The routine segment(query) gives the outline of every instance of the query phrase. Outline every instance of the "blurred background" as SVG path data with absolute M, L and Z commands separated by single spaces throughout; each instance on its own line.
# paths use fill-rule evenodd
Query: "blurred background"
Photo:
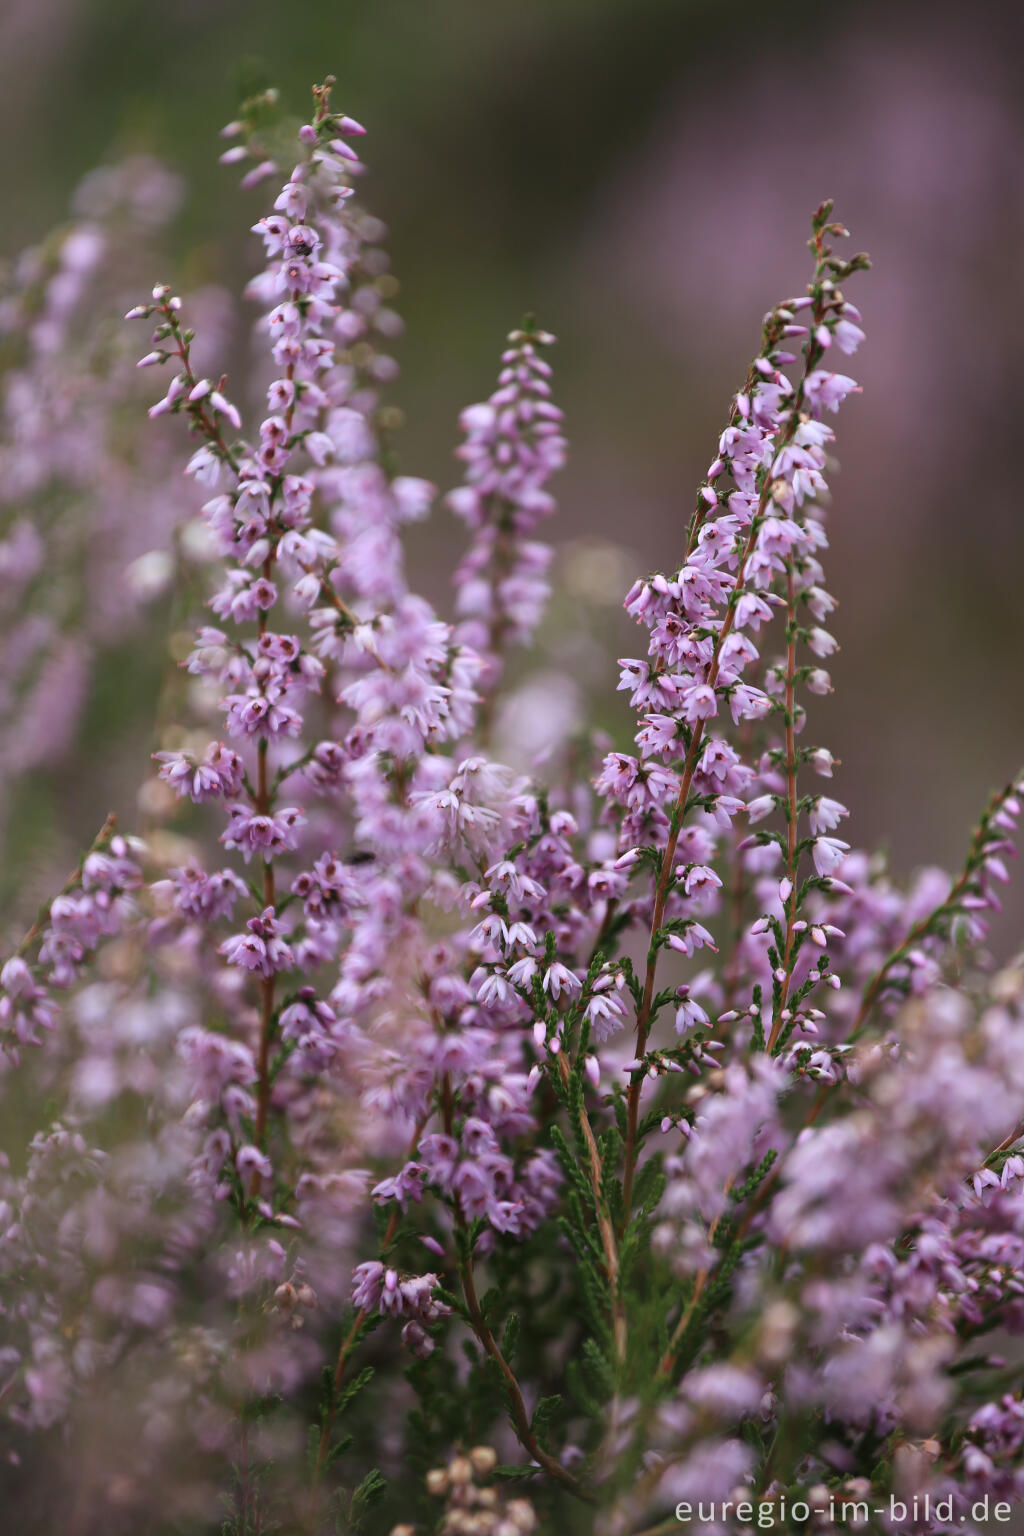
M 810 734 L 843 759 L 835 790 L 852 808 L 851 838 L 888 847 L 900 872 L 932 858 L 955 867 L 986 793 L 1024 762 L 1023 523 L 1015 474 L 1019 455 L 1024 187 L 1021 152 L 1021 7 L 996 0 L 972 7 L 893 0 L 827 8 L 774 0 L 432 0 L 179 0 L 168 8 L 127 0 L 0 0 L 1 256 L 11 258 L 64 217 L 82 176 L 127 154 L 154 154 L 184 179 L 185 199 L 163 242 L 162 269 L 146 273 L 186 291 L 238 286 L 258 256 L 248 227 L 263 210 L 266 188 L 240 195 L 235 174 L 218 166 L 218 131 L 245 95 L 272 82 L 303 113 L 311 82 L 335 72 L 338 103 L 368 125 L 366 202 L 389 224 L 407 331 L 394 398 L 406 415 L 402 468 L 451 487 L 458 410 L 489 392 L 503 335 L 529 309 L 559 336 L 557 394 L 566 411 L 573 458 L 559 485 L 560 602 L 544 635 L 550 663 L 562 672 L 566 717 L 617 680 L 610 658 L 636 647 L 618 603 L 635 575 L 676 562 L 696 486 L 757 341 L 762 312 L 806 282 L 808 214 L 827 195 L 875 266 L 856 286 L 869 338 L 853 368 L 865 391 L 842 411 L 829 572 L 839 603 L 833 698 L 817 702 Z M 71 855 L 112 804 L 130 825 L 160 680 L 158 652 L 134 634 L 105 649 L 89 681 L 81 731 L 10 790 L 1 896 L 32 892 L 41 862 Z M 421 585 L 449 612 L 447 579 L 462 534 L 443 509 L 412 548 Z M 999 934 L 1005 948 L 1021 942 L 1020 900 Z M 167 627 L 159 603 L 144 622 Z

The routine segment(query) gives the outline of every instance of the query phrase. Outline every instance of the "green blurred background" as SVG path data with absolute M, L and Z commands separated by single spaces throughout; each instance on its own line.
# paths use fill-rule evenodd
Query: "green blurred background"
M 450 486 L 457 410 L 489 391 L 502 334 L 529 309 L 560 336 L 556 370 L 574 454 L 560 485 L 563 604 L 546 632 L 554 663 L 589 688 L 616 680 L 607 658 L 636 645 L 615 604 L 635 573 L 675 560 L 694 491 L 771 302 L 805 283 L 807 215 L 828 194 L 876 265 L 856 289 L 870 339 L 853 368 L 866 388 L 842 413 L 830 577 L 840 603 L 834 697 L 816 703 L 812 734 L 844 759 L 835 791 L 854 808 L 853 838 L 887 843 L 900 870 L 931 859 L 955 865 L 983 795 L 1024 761 L 1022 527 L 1019 490 L 1022 176 L 1019 6 L 892 3 L 842 7 L 687 0 L 202 0 L 0 0 L 1 253 L 9 256 L 63 216 L 75 183 L 93 165 L 143 148 L 183 172 L 190 190 L 161 277 L 186 290 L 211 282 L 236 286 L 257 255 L 247 231 L 265 202 L 265 189 L 239 196 L 236 175 L 217 166 L 218 132 L 244 94 L 272 81 L 300 112 L 312 81 L 334 71 L 339 103 L 369 126 L 367 203 L 389 223 L 407 331 L 395 397 L 407 415 L 402 467 Z M 8 853 L 5 888 L 29 881 L 40 831 L 71 848 L 113 801 L 130 819 L 159 666 L 132 644 L 100 669 L 80 757 L 34 779 Z M 445 513 L 413 546 L 422 584 L 442 606 L 460 533 Z M 1002 923 L 1005 944 L 1019 943 L 1021 904 Z M 569 634 L 585 602 L 583 640 Z

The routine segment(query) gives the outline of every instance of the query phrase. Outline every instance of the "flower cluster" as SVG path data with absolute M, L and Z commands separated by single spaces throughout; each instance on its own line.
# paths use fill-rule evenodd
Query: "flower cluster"
M 496 1469 L 497 1452 L 490 1445 L 477 1445 L 466 1454 L 453 1457 L 446 1466 L 431 1468 L 425 1478 L 427 1491 L 433 1498 L 445 1498 L 444 1512 L 438 1529 L 443 1536 L 527 1536 L 537 1528 L 537 1514 L 531 1502 L 524 1498 L 503 1499 L 500 1487 L 482 1481 Z M 415 1528 L 407 1523 L 393 1526 L 390 1536 L 415 1536 Z
M 281 1529 L 516 1534 L 547 1526 L 615 1536 L 674 1524 L 673 1509 L 745 1505 L 782 1513 L 798 1487 L 820 1512 L 841 1500 L 916 1511 L 885 1530 L 969 1529 L 980 1501 L 1024 1498 L 1020 1383 L 990 1338 L 1024 1332 L 1024 971 L 985 952 L 1022 804 L 1019 782 L 992 797 L 955 878 L 928 868 L 906 886 L 848 839 L 849 810 L 831 791 L 836 761 L 807 731 L 837 646 L 824 568 L 834 412 L 859 388 L 842 369 L 864 337 L 848 288 L 869 263 L 834 253 L 845 232 L 826 203 L 813 216 L 808 290 L 772 307 L 698 493 L 678 566 L 637 580 L 624 602 L 643 639 L 619 674 L 635 716 L 622 741 L 581 740 L 564 776 L 517 772 L 489 755 L 509 647 L 535 643 L 551 553 L 535 539 L 566 451 L 543 332 L 529 323 L 509 336 L 495 393 L 463 414 L 462 481 L 446 498 L 471 531 L 450 620 L 411 587 L 402 530 L 431 513 L 435 488 L 396 469 L 391 344 L 400 329 L 382 226 L 359 205 L 361 125 L 332 106 L 329 81 L 295 136 L 270 92 L 247 104 L 223 156 L 269 209 L 254 224 L 265 261 L 246 293 L 258 310 L 255 400 L 200 355 L 188 304 L 163 284 L 129 314 L 152 329 L 141 367 L 165 371 L 151 417 L 183 417 L 195 440 L 187 472 L 205 502 L 189 542 L 205 602 L 158 720 L 145 843 L 105 829 L 0 972 L 3 1087 L 22 1117 L 38 1104 L 28 1153 L 0 1165 L 0 1402 L 8 1463 L 57 1468 L 39 1506 L 48 1528 L 142 1529 L 152 1515 L 199 1536 L 226 1510 L 230 1536 Z M 96 1401 L 112 1404 L 110 1444 L 91 1425 Z M 503 1496 L 499 1479 L 527 1479 L 527 1496 Z
M 500 678 L 503 649 L 509 644 L 526 645 L 531 639 L 550 589 L 545 579 L 551 556 L 550 548 L 530 537 L 543 519 L 556 510 L 545 483 L 564 463 L 566 444 L 561 430 L 562 412 L 551 400 L 551 367 L 539 353 L 555 339 L 549 334 L 530 327 L 510 333 L 497 388 L 487 402 L 467 408 L 460 421 L 467 438 L 457 454 L 466 464 L 465 484 L 448 496 L 448 504 L 473 533 L 473 541 L 454 576 L 458 590 L 459 634 L 483 660 L 484 725 L 489 717 Z
M 4 821 L 16 814 L 28 773 L 54 767 L 75 742 L 96 669 L 110 649 L 141 629 L 147 603 L 168 589 L 179 554 L 187 560 L 188 522 L 198 504 L 178 475 L 168 437 L 139 429 L 139 377 L 115 313 L 151 262 L 153 245 L 181 199 L 181 181 L 156 162 L 138 156 L 87 176 L 75 195 L 73 219 L 42 244 L 23 253 L 0 283 L 0 598 L 7 640 L 0 700 L 0 794 Z M 194 299 L 205 330 L 200 352 L 224 335 L 226 295 L 207 289 Z
M 0 970 L 0 1050 L 17 1064 L 20 1046 L 42 1044 L 39 1030 L 52 1031 L 61 1011 L 52 992 L 69 990 L 82 976 L 99 946 L 121 932 L 131 921 L 135 910 L 132 894 L 143 884 L 139 843 L 116 834 L 111 815 L 75 873 L 51 902 L 47 903 L 17 949 Z

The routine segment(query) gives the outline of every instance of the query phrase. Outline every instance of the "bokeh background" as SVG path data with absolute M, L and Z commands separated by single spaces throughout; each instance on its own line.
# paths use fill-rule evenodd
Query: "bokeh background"
M 984 795 L 1024 761 L 1022 518 L 1019 482 L 1024 220 L 1020 6 L 985 0 L 972 6 L 864 0 L 844 8 L 737 0 L 201 0 L 0 0 L 0 255 L 10 257 L 64 216 L 76 184 L 94 166 L 140 150 L 157 155 L 185 178 L 188 196 L 166 243 L 166 278 L 185 291 L 217 283 L 236 288 L 255 254 L 248 231 L 264 195 L 236 193 L 236 175 L 217 166 L 218 132 L 245 93 L 272 82 L 300 112 L 312 81 L 333 70 L 341 104 L 369 125 L 367 202 L 389 223 L 407 333 L 400 347 L 403 468 L 451 486 L 458 409 L 488 392 L 502 335 L 529 309 L 559 335 L 558 386 L 574 451 L 560 485 L 560 601 L 545 633 L 548 661 L 566 675 L 565 712 L 616 681 L 609 658 L 634 646 L 617 604 L 635 574 L 673 561 L 699 480 L 770 303 L 804 285 L 808 213 L 828 194 L 875 266 L 856 288 L 870 338 L 854 368 L 865 389 L 842 413 L 830 569 L 842 649 L 832 668 L 837 694 L 817 704 L 812 734 L 843 759 L 836 791 L 853 808 L 856 841 L 887 845 L 898 871 L 932 859 L 955 866 Z M 131 823 L 158 682 L 159 648 L 135 637 L 102 660 L 76 748 L 33 774 L 10 802 L 2 890 L 15 909 L 48 864 L 93 831 L 110 803 Z M 444 512 L 413 548 L 422 583 L 443 607 L 459 530 Z M 1019 944 L 1024 909 L 1018 899 L 998 932 L 1002 947 Z M 158 603 L 149 618 L 155 635 L 167 618 Z

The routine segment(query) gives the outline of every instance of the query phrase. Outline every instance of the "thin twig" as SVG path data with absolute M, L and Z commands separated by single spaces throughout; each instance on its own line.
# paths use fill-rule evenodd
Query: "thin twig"
M 548 1474 L 585 1502 L 594 1503 L 594 1498 L 578 1482 L 576 1478 L 541 1446 L 533 1432 L 521 1389 L 514 1372 L 502 1352 L 485 1318 L 477 1295 L 473 1271 L 473 1263 L 468 1240 L 468 1225 L 457 1198 L 452 1207 L 457 1227 L 465 1239 L 465 1257 L 457 1258 L 457 1270 L 471 1325 L 475 1334 L 487 1353 L 497 1364 L 505 1383 L 514 1430 L 525 1450 Z M 452 1136 L 454 1123 L 454 1108 L 450 1077 L 445 1073 L 441 1090 L 442 1116 L 446 1135 Z
M 618 1245 L 614 1225 L 608 1213 L 602 1192 L 602 1173 L 600 1155 L 587 1113 L 584 1107 L 580 1118 L 587 1148 L 591 1183 L 612 1303 L 613 1335 L 616 1358 L 620 1365 L 625 1362 L 627 1343 L 625 1303 L 620 1293 Z M 564 1054 L 560 1053 L 557 1060 L 564 1088 L 568 1090 L 570 1073 Z
M 53 903 L 59 896 L 68 894 L 80 885 L 88 857 L 107 843 L 114 834 L 117 819 L 115 812 L 110 812 L 76 868 L 55 896 L 48 897 L 40 906 L 35 919 L 15 950 L 12 957 L 22 958 L 39 937 L 49 918 Z

